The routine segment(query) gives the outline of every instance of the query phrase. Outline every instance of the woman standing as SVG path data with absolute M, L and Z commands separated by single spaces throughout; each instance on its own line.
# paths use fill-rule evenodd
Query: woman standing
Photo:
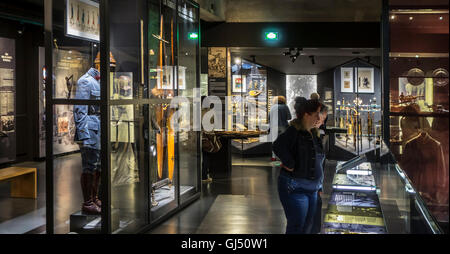
M 301 101 L 296 99 L 295 107 L 297 118 L 290 122 L 290 125 L 286 131 L 280 135 L 273 145 L 273 151 L 280 159 L 282 163 L 278 180 L 278 187 L 279 197 L 285 212 L 287 221 L 286 234 L 305 234 L 310 233 L 317 204 L 317 200 L 318 190 L 322 188 L 323 178 L 323 162 L 325 157 L 320 140 L 318 130 L 314 128 L 317 122 L 320 118 L 321 103 L 316 100 Z

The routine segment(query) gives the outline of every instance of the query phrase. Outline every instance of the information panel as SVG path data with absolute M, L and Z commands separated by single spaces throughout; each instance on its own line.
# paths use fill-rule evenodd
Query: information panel
M 4 163 L 14 161 L 16 157 L 16 125 L 15 94 L 15 40 L 0 37 L 0 163 Z

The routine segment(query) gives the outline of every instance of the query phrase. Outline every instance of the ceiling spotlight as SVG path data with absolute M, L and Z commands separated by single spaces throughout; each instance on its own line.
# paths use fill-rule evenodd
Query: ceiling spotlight
M 410 15 L 409 20 L 413 20 L 413 17 L 411 16 Z
M 312 56 L 309 56 L 311 60 L 312 65 L 313 65 L 315 64 L 315 60 L 314 55 L 310 55 Z
M 300 50 L 301 52 L 302 48 L 289 48 L 289 50 L 285 52 L 283 52 L 284 57 L 285 56 L 289 56 L 292 62 L 293 62 L 293 64 L 300 55 Z
M 395 19 L 395 15 L 392 15 L 391 18 L 391 20 L 394 20 Z
M 443 20 L 443 17 L 441 16 L 440 15 L 439 20 Z
M 238 57 L 236 57 L 235 60 L 235 64 L 239 65 L 241 63 L 241 59 Z

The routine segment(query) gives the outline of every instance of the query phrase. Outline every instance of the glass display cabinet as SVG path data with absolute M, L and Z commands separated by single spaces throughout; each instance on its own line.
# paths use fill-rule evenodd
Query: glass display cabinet
M 192 130 L 192 114 L 182 115 L 178 124 L 185 127 L 179 131 L 175 128 L 174 115 L 183 109 L 192 110 L 196 95 L 195 88 L 200 88 L 199 63 L 199 9 L 197 4 L 183 0 L 139 0 L 125 1 L 115 0 L 101 1 L 73 0 L 57 1 L 45 0 L 45 65 L 46 73 L 45 86 L 45 117 L 54 121 L 46 121 L 47 215 L 47 233 L 134 233 L 146 230 L 165 219 L 174 212 L 198 198 L 200 194 L 200 154 L 199 131 Z M 73 149 L 74 153 L 56 156 L 66 142 L 79 149 Z M 183 96 L 180 103 L 173 103 L 177 96 Z
M 397 8 L 389 11 L 390 46 L 389 59 L 389 104 L 390 148 L 396 160 L 409 178 L 433 216 L 443 228 L 448 228 L 448 193 L 449 166 L 448 161 L 449 141 L 449 83 L 448 72 L 449 68 L 448 39 L 449 32 L 448 21 L 449 17 L 448 10 L 430 9 L 401 9 Z
M 364 154 L 347 161 L 338 161 L 332 182 L 332 186 L 329 194 L 328 207 L 324 217 L 323 228 L 323 233 L 328 234 L 440 234 L 444 232 L 430 212 L 421 196 L 408 177 L 388 149 L 384 156 L 369 160 Z
M 264 126 L 268 124 L 269 104 L 268 98 L 269 94 L 267 88 L 267 71 L 265 67 L 243 59 L 236 55 L 232 55 L 233 61 L 231 67 L 231 82 L 230 87 L 231 95 L 230 112 L 232 112 L 232 129 L 238 131 L 245 131 L 250 130 L 255 131 L 264 130 Z M 249 137 L 251 138 L 235 139 L 231 142 L 234 151 L 238 151 L 244 153 L 256 153 L 261 152 L 258 148 L 261 144 L 259 137 Z
M 335 69 L 334 76 L 335 77 L 334 106 L 335 126 L 347 130 L 345 134 L 335 134 L 335 144 L 339 147 L 355 155 L 363 154 L 376 148 L 381 145 L 380 138 L 382 136 L 381 123 L 381 75 L 380 68 L 361 59 L 358 58 Z

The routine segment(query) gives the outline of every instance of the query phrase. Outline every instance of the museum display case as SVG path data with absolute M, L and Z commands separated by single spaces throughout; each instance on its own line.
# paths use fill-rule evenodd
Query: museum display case
M 229 111 L 232 116 L 232 122 L 230 127 L 236 131 L 266 131 L 268 124 L 269 109 L 270 102 L 268 98 L 269 94 L 267 87 L 267 71 L 265 67 L 249 61 L 242 59 L 238 55 L 230 55 L 234 61 L 231 66 L 231 84 L 229 84 L 231 93 L 229 107 Z M 265 153 L 270 150 L 261 142 L 259 137 L 248 137 L 250 138 L 236 139 L 232 140 L 233 151 L 246 154 L 260 154 Z
M 46 124 L 46 144 L 46 148 L 47 187 L 47 222 L 47 233 L 135 233 L 150 228 L 200 196 L 200 156 L 199 131 L 189 128 L 194 116 L 174 118 L 184 109 L 192 110 L 196 94 L 195 88 L 200 88 L 199 61 L 199 38 L 191 38 L 192 33 L 199 34 L 199 20 L 198 5 L 190 1 L 180 0 L 176 1 L 144 0 L 123 1 L 115 0 L 103 1 L 68 0 L 64 1 L 46 1 L 46 39 L 44 72 L 45 100 L 45 118 L 54 120 Z M 79 147 L 80 152 L 54 158 L 62 152 L 57 147 L 68 142 Z M 178 96 L 183 96 L 181 100 L 174 100 Z
M 411 182 L 407 175 L 396 161 L 392 154 L 387 150 L 383 157 L 369 160 L 365 153 L 347 161 L 338 161 L 332 183 L 332 187 L 323 224 L 323 233 L 328 234 L 439 234 L 444 232 L 430 212 L 418 191 Z
M 347 130 L 345 134 L 335 134 L 336 145 L 349 152 L 356 155 L 363 154 L 380 146 L 382 133 L 381 122 L 381 75 L 380 68 L 372 64 L 358 58 L 336 68 L 334 72 L 334 118 L 335 126 Z
M 433 216 L 443 227 L 448 227 L 448 187 L 449 167 L 448 160 L 449 142 L 449 85 L 448 72 L 449 68 L 448 47 L 448 21 L 449 17 L 448 10 L 430 9 L 403 9 L 398 8 L 390 10 L 389 15 L 390 40 L 389 65 L 389 106 L 390 148 L 397 161 L 419 193 Z

